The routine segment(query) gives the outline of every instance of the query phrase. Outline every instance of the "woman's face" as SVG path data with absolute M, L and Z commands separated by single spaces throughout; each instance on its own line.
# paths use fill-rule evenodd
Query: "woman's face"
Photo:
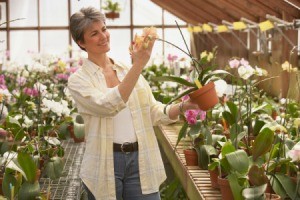
M 79 40 L 79 45 L 84 48 L 85 48 L 88 53 L 94 53 L 98 54 L 101 53 L 105 53 L 109 51 L 110 49 L 110 43 L 109 45 L 110 40 L 110 36 L 109 32 L 108 32 L 105 24 L 101 21 L 96 21 L 98 22 L 93 22 L 84 32 L 84 42 L 80 41 Z

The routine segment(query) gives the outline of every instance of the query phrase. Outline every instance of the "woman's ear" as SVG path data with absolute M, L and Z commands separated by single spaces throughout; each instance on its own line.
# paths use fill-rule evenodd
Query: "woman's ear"
M 85 49 L 85 46 L 83 41 L 79 40 L 78 39 L 77 43 L 81 48 Z

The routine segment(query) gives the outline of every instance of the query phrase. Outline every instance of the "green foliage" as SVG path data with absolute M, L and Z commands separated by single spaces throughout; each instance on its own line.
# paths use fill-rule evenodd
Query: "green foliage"
M 104 10 L 111 12 L 120 12 L 121 10 L 120 6 L 118 2 L 114 2 L 111 0 L 106 0 L 105 3 L 105 5 L 101 8 Z

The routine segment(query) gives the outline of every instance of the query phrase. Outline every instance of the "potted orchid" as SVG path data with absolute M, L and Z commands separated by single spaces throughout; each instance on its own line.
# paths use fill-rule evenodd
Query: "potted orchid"
M 170 81 L 175 82 L 183 86 L 189 88 L 178 95 L 167 103 L 170 104 L 188 94 L 192 100 L 199 105 L 200 109 L 205 111 L 213 107 L 218 103 L 218 99 L 217 94 L 215 89 L 215 85 L 213 81 L 220 79 L 220 75 L 228 75 L 229 73 L 224 70 L 216 70 L 216 66 L 212 57 L 215 57 L 216 53 L 216 48 L 212 52 L 202 56 L 199 60 L 193 57 L 188 48 L 188 53 L 174 44 L 167 41 L 159 38 L 156 32 L 156 28 L 152 27 L 148 28 L 148 27 L 143 29 L 143 32 L 141 36 L 135 35 L 134 39 L 130 47 L 130 52 L 136 49 L 141 48 L 148 48 L 149 42 L 154 39 L 160 41 L 165 42 L 173 46 L 183 52 L 191 58 L 192 66 L 189 76 L 190 77 L 190 81 L 184 79 L 180 77 L 174 76 L 167 76 L 153 77 L 152 80 L 157 81 Z M 178 28 L 180 32 L 186 45 L 186 42 L 183 36 L 180 28 L 176 22 Z M 208 101 L 204 100 L 208 97 Z M 197 98 L 201 98 L 197 100 Z

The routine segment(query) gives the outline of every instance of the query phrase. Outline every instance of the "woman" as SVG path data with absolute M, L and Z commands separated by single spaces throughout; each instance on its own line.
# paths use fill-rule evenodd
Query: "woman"
M 131 52 L 133 62 L 130 68 L 108 57 L 107 53 L 110 49 L 110 35 L 106 27 L 104 15 L 94 8 L 87 7 L 72 15 L 70 21 L 70 29 L 72 37 L 79 47 L 87 52 L 88 58 L 84 60 L 82 68 L 75 73 L 69 78 L 68 87 L 75 101 L 79 112 L 84 119 L 86 130 L 86 148 L 81 167 L 80 175 L 88 193 L 90 199 L 107 200 L 111 199 L 136 200 L 142 199 L 149 200 L 159 199 L 159 187 L 166 177 L 160 153 L 152 126 L 161 123 L 171 123 L 175 121 L 180 113 L 187 109 L 198 108 L 188 100 L 184 103 L 168 106 L 166 114 L 163 113 L 164 105 L 156 101 L 147 82 L 140 74 L 150 58 L 155 39 L 147 40 L 147 45 L 142 45 Z

